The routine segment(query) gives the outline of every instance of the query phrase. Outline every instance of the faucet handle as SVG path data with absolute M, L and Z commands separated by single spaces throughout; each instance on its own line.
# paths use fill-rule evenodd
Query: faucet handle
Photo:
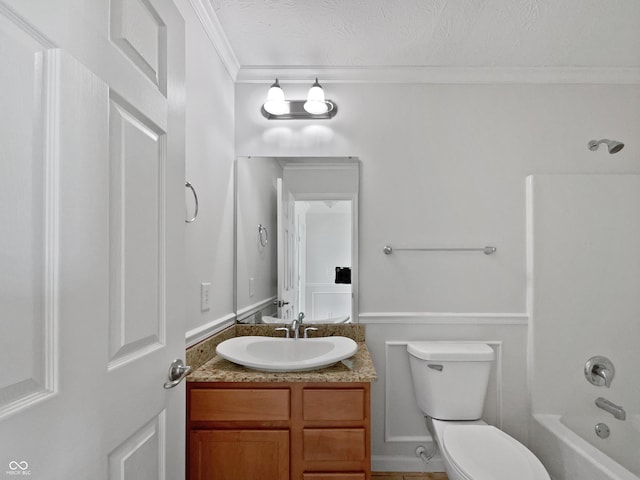
M 308 338 L 308 332 L 311 331 L 318 331 L 318 328 L 314 327 L 306 327 L 304 330 L 304 338 Z
M 284 331 L 285 333 L 285 338 L 290 338 L 290 332 L 289 328 L 285 327 L 278 327 L 280 328 L 276 328 L 275 331 Z
M 594 356 L 587 361 L 585 365 L 584 372 L 586 378 L 589 383 L 598 386 L 604 386 L 609 388 L 612 380 L 615 374 L 615 369 L 612 362 L 608 358 L 601 356 Z

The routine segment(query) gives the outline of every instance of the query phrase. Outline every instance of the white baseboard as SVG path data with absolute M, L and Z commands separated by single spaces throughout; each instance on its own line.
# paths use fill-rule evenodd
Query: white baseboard
M 410 456 L 373 455 L 371 461 L 371 467 L 373 472 L 446 472 L 441 457 L 437 453 L 427 465 L 419 458 Z

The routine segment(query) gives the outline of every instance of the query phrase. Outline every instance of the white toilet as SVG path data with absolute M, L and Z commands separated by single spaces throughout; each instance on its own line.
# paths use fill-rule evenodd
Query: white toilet
M 542 464 L 524 445 L 495 427 L 488 425 L 481 419 L 494 353 L 492 348 L 485 344 L 426 342 L 411 342 L 407 344 L 415 394 L 419 408 L 428 418 L 428 426 L 439 447 L 449 480 L 551 480 Z

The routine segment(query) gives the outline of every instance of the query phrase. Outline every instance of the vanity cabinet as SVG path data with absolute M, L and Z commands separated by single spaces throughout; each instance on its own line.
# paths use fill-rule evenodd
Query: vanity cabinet
M 196 382 L 187 384 L 187 449 L 187 479 L 192 480 L 370 480 L 370 383 L 312 383 L 302 382 L 280 383 L 253 383 Z

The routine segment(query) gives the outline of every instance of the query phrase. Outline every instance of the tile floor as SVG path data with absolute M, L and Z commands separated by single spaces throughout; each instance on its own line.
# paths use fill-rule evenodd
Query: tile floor
M 372 472 L 371 476 L 373 480 L 447 480 L 447 477 L 445 473 L 424 473 L 402 472 Z

